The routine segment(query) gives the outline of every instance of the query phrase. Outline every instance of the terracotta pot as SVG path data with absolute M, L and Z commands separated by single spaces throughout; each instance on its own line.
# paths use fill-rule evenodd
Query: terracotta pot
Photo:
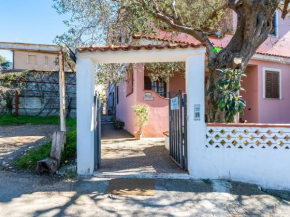
M 142 138 L 142 133 L 140 132 L 135 132 L 135 139 L 137 140 L 141 140 Z

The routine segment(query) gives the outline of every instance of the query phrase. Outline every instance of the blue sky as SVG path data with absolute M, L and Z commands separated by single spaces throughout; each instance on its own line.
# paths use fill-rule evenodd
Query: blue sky
M 49 44 L 53 44 L 53 40 L 55 36 L 64 33 L 68 28 L 63 24 L 63 20 L 70 18 L 68 15 L 59 15 L 53 7 L 52 9 L 53 0 L 0 0 L 1 5 L 0 10 L 0 42 L 17 42 L 30 43 Z M 0 55 L 5 56 L 8 60 L 12 61 L 12 56 L 10 51 L 6 51 L 0 50 Z

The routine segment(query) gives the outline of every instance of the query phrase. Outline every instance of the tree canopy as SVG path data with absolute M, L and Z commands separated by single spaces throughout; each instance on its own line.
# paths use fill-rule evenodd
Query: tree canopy
M 58 43 L 65 43 L 71 46 L 99 44 L 104 44 L 107 42 L 115 44 L 126 44 L 131 43 L 130 36 L 134 33 L 139 33 L 145 35 L 157 34 L 159 28 L 171 32 L 172 36 L 182 33 L 193 37 L 205 45 L 208 59 L 208 65 L 209 73 L 207 85 L 207 121 L 220 121 L 224 120 L 217 110 L 221 95 L 218 85 L 226 74 L 221 72 L 229 69 L 244 71 L 250 59 L 255 53 L 258 48 L 268 37 L 273 25 L 273 16 L 276 10 L 281 10 L 282 18 L 286 17 L 289 11 L 289 0 L 187 0 L 54 0 L 54 6 L 59 13 L 71 13 L 71 19 L 64 22 L 70 27 L 68 32 L 56 37 L 55 41 Z M 232 32 L 232 37 L 228 44 L 222 49 L 217 51 L 210 39 L 211 36 L 219 37 L 228 32 Z M 240 105 L 241 101 L 240 97 L 235 97 L 230 105 Z M 235 27 L 229 25 L 233 20 L 233 12 L 237 17 L 237 22 Z M 156 70 L 162 73 L 154 76 L 162 78 L 165 74 L 170 76 L 171 73 L 166 73 L 162 70 Z M 163 68 L 161 65 L 154 67 L 157 69 Z
M 0 66 L 1 66 L 7 62 L 6 58 L 0 55 Z

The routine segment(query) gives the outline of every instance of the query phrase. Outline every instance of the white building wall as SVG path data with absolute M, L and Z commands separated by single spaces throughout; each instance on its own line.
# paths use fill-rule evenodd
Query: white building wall
M 290 190 L 290 137 L 288 138 L 290 131 L 290 127 L 221 127 L 207 126 L 207 143 L 201 144 L 202 148 L 198 151 L 198 155 L 201 157 L 198 163 L 198 170 L 195 170 L 192 175 L 196 178 L 209 179 L 227 179 L 235 181 L 239 181 L 256 184 L 266 188 L 281 189 L 286 189 Z

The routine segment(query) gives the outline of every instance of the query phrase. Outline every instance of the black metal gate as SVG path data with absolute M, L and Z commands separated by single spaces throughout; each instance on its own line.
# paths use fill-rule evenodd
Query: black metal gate
M 94 122 L 94 133 L 95 149 L 94 160 L 95 170 L 97 170 L 101 165 L 101 116 L 102 104 L 100 96 L 96 93 L 95 92 L 94 101 L 94 113 L 95 117 Z
M 176 97 L 170 98 L 169 105 L 169 137 L 170 145 L 169 147 L 170 155 L 173 161 L 181 167 L 182 169 L 186 170 L 188 169 L 187 152 L 187 119 L 186 121 L 187 113 L 187 96 L 186 94 L 182 94 L 181 90 L 177 95 Z

